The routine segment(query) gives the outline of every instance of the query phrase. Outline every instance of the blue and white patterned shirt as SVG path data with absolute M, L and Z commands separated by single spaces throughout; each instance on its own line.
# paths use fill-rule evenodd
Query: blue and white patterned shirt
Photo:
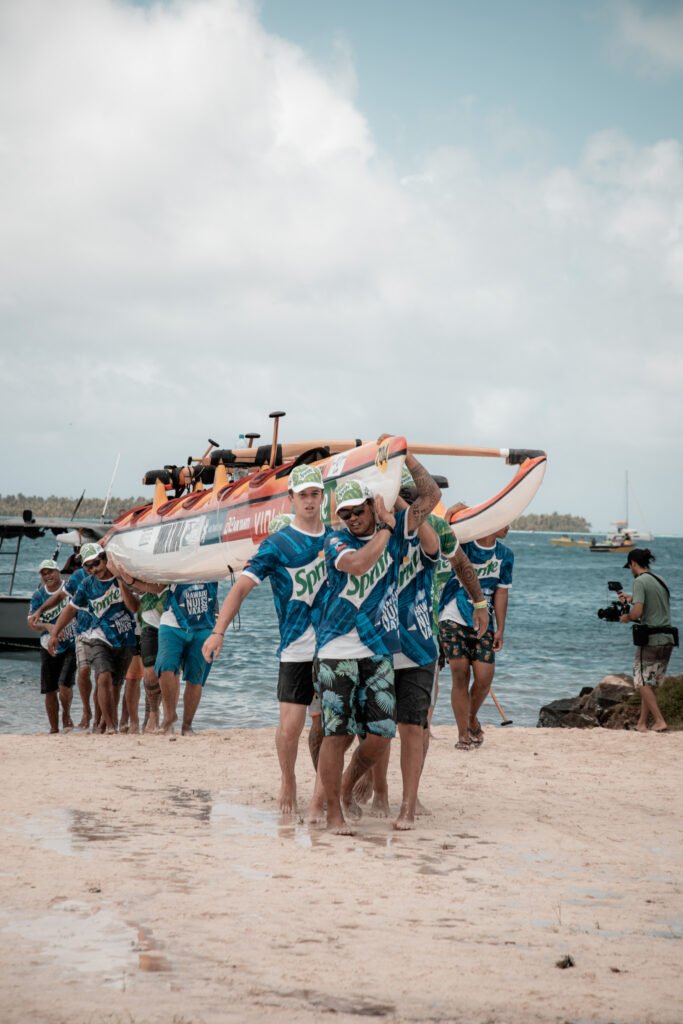
M 423 550 L 419 539 L 416 535 L 410 542 L 399 569 L 398 590 L 398 602 L 401 652 L 394 656 L 394 668 L 429 665 L 437 660 L 438 652 L 434 638 L 432 606 L 434 575 L 440 561 L 440 550 L 431 557 Z
M 338 568 L 338 563 L 345 553 L 361 549 L 370 538 L 356 537 L 347 529 L 331 532 L 325 542 L 325 556 L 327 568 L 328 594 L 320 625 L 317 632 L 318 653 L 321 658 L 361 658 L 371 656 L 392 656 L 400 650 L 398 603 L 398 583 L 400 566 L 409 544 L 407 510 L 400 510 L 396 515 L 396 526 L 384 550 L 374 565 L 365 573 L 357 577 Z
M 160 621 L 160 627 L 165 625 L 188 631 L 212 630 L 216 622 L 218 582 L 202 583 L 171 584 L 161 595 L 164 606 Z
M 278 653 L 283 662 L 310 662 L 315 655 L 316 641 L 315 634 L 327 595 L 325 558 L 323 546 L 326 538 L 331 532 L 327 526 L 318 534 L 309 534 L 290 524 L 263 540 L 258 550 L 245 567 L 243 574 L 258 584 L 269 578 L 271 585 L 281 638 Z
M 72 620 L 60 634 L 57 650 L 58 655 L 74 648 L 76 629 L 76 623 Z M 63 592 L 63 599 L 54 607 L 45 611 L 41 616 L 41 620 L 50 624 L 54 624 L 61 613 L 69 604 L 69 598 L 62 583 L 58 589 Z M 53 597 L 56 591 L 49 592 L 45 586 L 41 585 L 32 596 L 30 604 L 30 614 L 36 612 L 48 598 Z M 50 638 L 50 633 L 46 631 L 40 635 L 41 646 L 46 649 Z
M 117 578 L 102 581 L 89 574 L 79 585 L 70 602 L 76 609 L 89 612 L 92 618 L 91 626 L 86 639 L 101 641 L 115 648 L 134 647 L 136 642 L 136 625 L 135 618 L 124 603 Z
M 494 623 L 493 596 L 499 587 L 508 589 L 511 587 L 514 558 L 513 552 L 498 539 L 492 547 L 483 547 L 475 541 L 464 543 L 461 547 L 477 575 L 484 597 L 488 602 L 490 622 Z M 473 604 L 467 592 L 454 573 L 446 583 L 441 595 L 439 607 L 439 621 L 446 620 L 474 628 L 474 615 Z

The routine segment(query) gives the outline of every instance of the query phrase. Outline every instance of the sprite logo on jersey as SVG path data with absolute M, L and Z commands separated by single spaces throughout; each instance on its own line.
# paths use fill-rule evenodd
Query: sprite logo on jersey
M 358 607 L 377 584 L 387 573 L 392 563 L 391 555 L 386 549 L 372 568 L 367 572 L 359 576 L 349 575 L 348 581 L 339 597 L 350 601 Z
M 99 618 L 104 616 L 111 606 L 121 601 L 121 592 L 118 585 L 114 585 L 101 597 L 96 597 L 90 598 L 90 610 Z
M 296 570 L 288 569 L 293 585 L 293 598 L 302 601 L 308 605 L 312 604 L 326 577 L 326 565 L 321 553 L 316 561 Z
M 51 609 L 49 609 L 42 613 L 41 620 L 48 623 L 56 622 L 57 619 L 69 602 L 68 596 L 65 596 L 58 605 Z
M 479 578 L 495 577 L 499 577 L 502 561 L 494 556 L 481 565 L 474 565 L 476 573 Z
M 420 564 L 419 545 L 412 545 L 408 555 L 404 559 L 399 570 L 399 579 L 398 588 L 400 592 L 413 580 L 419 571 Z

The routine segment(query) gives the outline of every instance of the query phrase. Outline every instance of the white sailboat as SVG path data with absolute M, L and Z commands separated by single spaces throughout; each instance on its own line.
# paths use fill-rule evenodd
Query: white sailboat
M 628 469 L 625 473 L 625 515 L 624 520 L 612 523 L 617 528 L 616 532 L 608 533 L 606 538 L 608 542 L 622 544 L 629 541 L 635 544 L 639 542 L 652 541 L 655 536 L 649 531 L 639 530 L 629 526 L 629 476 Z

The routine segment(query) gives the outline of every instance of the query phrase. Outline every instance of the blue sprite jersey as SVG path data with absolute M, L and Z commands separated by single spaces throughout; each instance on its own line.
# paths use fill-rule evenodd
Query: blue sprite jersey
M 290 525 L 264 539 L 255 554 L 248 562 L 243 571 L 246 576 L 259 584 L 269 577 L 271 585 L 281 638 L 278 655 L 285 653 L 291 646 L 304 638 L 300 661 L 312 660 L 315 652 L 315 636 L 327 594 L 324 543 L 332 531 L 326 526 L 322 533 L 313 536 Z
M 89 577 L 88 571 L 81 567 L 76 570 L 63 584 L 64 589 L 69 596 L 73 597 L 83 580 Z M 87 611 L 79 610 L 75 621 L 75 629 L 77 637 L 86 633 L 97 624 Z
M 324 543 L 328 583 L 328 594 L 317 636 L 319 651 L 327 644 L 356 630 L 361 642 L 376 655 L 387 656 L 400 652 L 398 605 L 398 583 L 400 564 L 410 541 L 405 535 L 407 510 L 400 510 L 396 515 L 396 526 L 385 549 L 375 564 L 365 573 L 358 577 L 337 569 L 336 562 L 345 552 L 361 549 L 366 542 L 345 529 L 331 532 Z
M 76 629 L 75 621 L 71 621 L 61 632 L 56 653 L 61 654 L 74 648 Z M 41 617 L 41 621 L 54 624 L 61 613 L 69 604 L 69 597 L 64 591 L 63 598 L 55 607 L 45 611 Z M 32 596 L 30 604 L 30 614 L 36 612 L 46 600 L 54 595 L 55 591 L 51 592 L 47 590 L 45 586 L 41 585 Z M 40 637 L 41 646 L 46 648 L 50 635 L 46 630 Z
M 477 575 L 484 596 L 487 601 L 492 623 L 494 620 L 493 597 L 498 587 L 510 588 L 512 581 L 512 574 L 514 559 L 513 552 L 498 539 L 491 548 L 481 547 L 476 541 L 468 542 L 461 545 L 462 550 L 469 560 Z M 439 619 L 447 619 L 470 627 L 474 626 L 473 604 L 468 594 L 454 573 L 446 583 L 441 595 L 439 607 Z
M 162 594 L 165 612 L 171 612 L 175 618 L 175 624 L 178 628 L 188 631 L 212 630 L 216 621 L 218 583 L 204 583 L 171 584 Z M 161 624 L 168 624 L 162 615 Z
M 114 578 L 102 582 L 94 576 L 88 575 L 79 585 L 71 600 L 72 605 L 77 609 L 89 612 L 91 616 L 89 640 L 102 640 L 110 646 L 118 648 L 134 647 L 136 642 L 135 631 L 135 619 L 123 601 L 118 581 Z
M 419 539 L 416 535 L 409 542 L 408 549 L 400 565 L 398 580 L 398 604 L 401 653 L 417 665 L 421 666 L 433 663 L 438 658 L 438 652 L 434 637 L 432 604 L 434 576 L 440 562 L 440 550 L 433 556 L 426 554 L 421 547 Z

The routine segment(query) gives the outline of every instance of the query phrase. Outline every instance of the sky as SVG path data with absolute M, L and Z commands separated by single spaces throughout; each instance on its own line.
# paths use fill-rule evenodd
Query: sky
M 0 5 L 0 325 L 2 493 L 104 495 L 120 452 L 114 494 L 141 494 L 143 471 L 202 453 L 210 436 L 229 448 L 245 430 L 269 436 L 271 410 L 286 410 L 280 440 L 375 436 L 387 430 L 421 443 L 542 448 L 550 454 L 546 480 L 528 511 L 583 514 L 597 531 L 624 514 L 624 475 L 629 472 L 631 524 L 664 535 L 683 534 L 683 2 L 519 0 L 515 2 L 248 0 L 4 0 Z M 497 460 L 424 460 L 450 479 L 448 499 L 478 503 L 505 485 L 511 471 Z

